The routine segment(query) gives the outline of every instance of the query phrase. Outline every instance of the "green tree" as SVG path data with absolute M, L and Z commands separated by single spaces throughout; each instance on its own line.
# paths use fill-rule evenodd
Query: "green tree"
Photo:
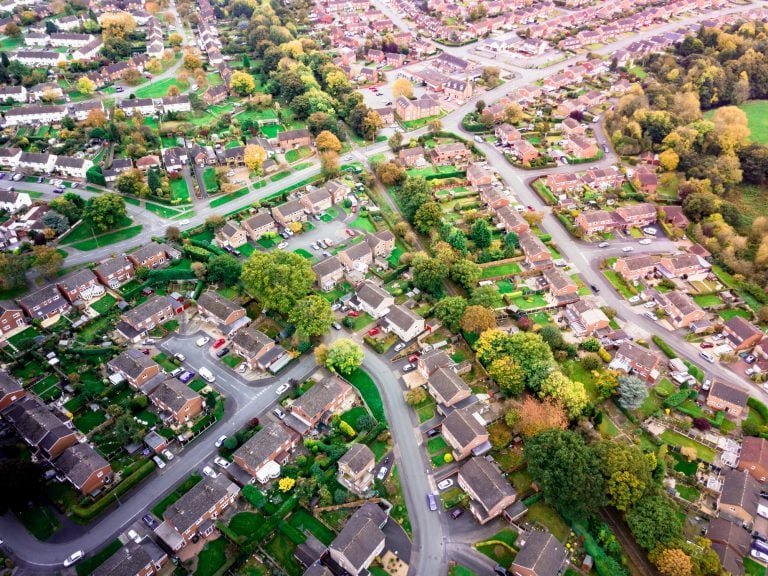
M 46 277 L 53 277 L 60 271 L 64 259 L 61 253 L 53 247 L 41 245 L 33 247 L 32 254 L 33 268 Z
M 316 277 L 308 260 L 300 255 L 293 252 L 277 251 L 266 253 L 255 251 L 243 266 L 241 279 L 246 290 L 266 308 L 287 316 L 295 306 L 297 301 L 309 294 Z
M 419 256 L 413 260 L 414 275 L 413 280 L 415 286 L 424 291 L 434 295 L 438 295 L 442 294 L 444 282 L 448 274 L 449 270 L 448 265 L 439 259 L 423 256 Z
M 49 201 L 49 207 L 67 218 L 71 225 L 81 219 L 85 205 L 85 201 L 78 195 L 69 191 L 61 197 L 55 198 Z
M 498 289 L 495 285 L 487 285 L 485 286 L 480 286 L 473 289 L 471 294 L 470 301 L 471 305 L 477 305 L 489 308 L 495 308 L 499 306 L 500 299 Z
M 647 385 L 642 380 L 635 376 L 629 375 L 623 375 L 618 377 L 618 385 L 617 392 L 619 396 L 619 404 L 624 408 L 630 410 L 637 410 L 643 403 L 648 395 Z
M 655 466 L 655 456 L 651 454 L 644 454 L 638 447 L 610 441 L 600 441 L 593 446 L 599 463 L 599 469 L 605 481 L 606 487 L 607 503 L 624 512 L 632 508 L 638 500 L 644 496 L 652 486 L 652 473 Z
M 549 397 L 561 403 L 565 409 L 570 419 L 574 419 L 581 415 L 589 404 L 588 397 L 584 385 L 580 382 L 572 380 L 560 371 L 553 371 L 549 375 L 543 382 L 539 391 L 539 397 Z
M 476 344 L 476 352 L 478 359 L 487 367 L 496 359 L 505 356 L 510 356 L 518 363 L 526 375 L 526 386 L 537 392 L 545 379 L 549 376 L 554 364 L 554 360 L 551 350 L 538 334 L 529 332 L 518 332 L 510 335 L 503 331 L 494 329 L 482 333 Z
M 361 347 L 350 339 L 338 339 L 328 346 L 326 355 L 325 364 L 327 368 L 344 376 L 348 376 L 362 365 L 364 357 L 364 353 Z
M 515 232 L 511 232 L 506 234 L 504 238 L 504 243 L 505 247 L 513 249 L 518 249 L 520 246 L 519 241 L 519 237 Z
M 51 228 L 58 236 L 68 230 L 69 226 L 69 221 L 67 217 L 54 210 L 48 210 L 43 216 L 42 222 L 46 228 Z
M 106 193 L 90 198 L 86 203 L 83 214 L 83 218 L 89 222 L 96 231 L 103 232 L 117 227 L 127 216 L 124 199 L 117 194 L 111 193 Z
M 538 332 L 541 337 L 553 351 L 562 350 L 565 344 L 562 333 L 558 327 L 553 325 L 546 325 Z
M 463 231 L 457 228 L 453 228 L 448 235 L 447 240 L 448 244 L 450 245 L 458 252 L 463 256 L 466 256 L 467 252 L 467 244 L 466 237 Z
M 0 252 L 0 284 L 5 288 L 15 288 L 24 285 L 26 281 L 26 273 L 32 265 L 32 261 L 26 254 L 18 253 Z
M 517 396 L 521 394 L 524 388 L 525 382 L 525 374 L 518 364 L 510 357 L 506 356 L 495 360 L 488 366 L 488 373 L 506 396 Z
M 467 300 L 460 296 L 450 296 L 442 299 L 437 303 L 434 309 L 435 316 L 450 330 L 455 333 L 459 328 L 459 323 L 467 306 Z
M 102 186 L 106 186 L 106 181 L 100 166 L 94 165 L 89 168 L 86 172 L 86 180 L 87 182 Z
M 252 94 L 256 88 L 255 80 L 249 73 L 242 71 L 234 71 L 230 78 L 230 89 L 241 96 L 246 96 Z
M 480 306 L 468 306 L 465 311 L 460 322 L 460 325 L 463 331 L 471 333 L 478 334 L 496 327 L 496 317 L 493 310 Z
M 437 203 L 433 201 L 427 201 L 418 208 L 414 216 L 414 225 L 417 231 L 423 234 L 427 234 L 432 230 L 438 227 L 442 219 L 442 211 Z
M 452 280 L 463 287 L 467 290 L 471 290 L 478 282 L 482 275 L 482 270 L 478 264 L 469 260 L 463 259 L 454 263 L 450 269 L 450 276 Z
M 427 180 L 420 176 L 414 177 L 407 177 L 405 181 L 397 193 L 403 215 L 408 222 L 413 222 L 416 212 L 423 204 L 432 199 L 432 191 Z
M 330 328 L 334 318 L 330 303 L 325 298 L 315 295 L 309 295 L 299 300 L 289 314 L 289 321 L 296 326 L 297 334 L 303 338 L 308 338 L 321 335 L 327 332 Z
M 647 495 L 640 499 L 627 515 L 626 519 L 630 529 L 637 543 L 647 550 L 651 550 L 659 544 L 668 544 L 682 536 L 683 523 L 678 514 L 678 510 L 672 501 L 661 495 Z
M 159 172 L 155 169 L 150 169 L 148 172 L 148 184 L 149 188 L 152 192 L 156 194 L 158 190 L 162 189 L 162 183 Z
M 470 237 L 478 248 L 483 249 L 489 246 L 492 238 L 490 229 L 487 223 L 484 219 L 478 219 L 473 225 L 470 233 Z
M 234 286 L 238 281 L 242 271 L 242 267 L 238 259 L 228 254 L 214 255 L 207 261 L 207 281 L 225 286 Z

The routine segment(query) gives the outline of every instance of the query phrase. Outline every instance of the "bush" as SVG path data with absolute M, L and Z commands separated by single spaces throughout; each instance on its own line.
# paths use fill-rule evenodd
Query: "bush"
M 671 408 L 677 407 L 688 399 L 689 391 L 687 390 L 680 390 L 666 398 L 663 402 L 663 406 Z
M 610 354 L 608 351 L 601 347 L 598 351 L 598 355 L 605 363 L 609 363 L 612 359 Z
M 593 354 L 588 354 L 582 358 L 581 363 L 582 367 L 586 370 L 592 371 L 596 370 L 600 367 L 601 363 L 601 359 L 597 355 Z
M 656 335 L 652 335 L 652 340 L 661 350 L 668 358 L 673 359 L 677 358 L 678 356 L 664 340 L 660 337 Z
M 581 342 L 581 348 L 589 352 L 594 352 L 596 353 L 600 351 L 601 345 L 598 339 L 593 337 L 591 337 Z
M 72 513 L 80 520 L 88 523 L 110 506 L 114 505 L 118 497 L 126 493 L 133 487 L 139 483 L 147 476 L 155 470 L 155 464 L 150 460 L 146 460 L 131 474 L 125 478 L 110 491 L 105 493 L 102 497 L 90 506 L 83 506 L 77 505 L 72 507 Z
M 212 252 L 204 248 L 198 246 L 190 245 L 185 245 L 183 248 L 184 253 L 190 257 L 193 261 L 207 262 L 209 258 L 213 256 Z
M 749 397 L 747 403 L 748 407 L 754 410 L 763 420 L 763 421 L 768 422 L 768 407 L 763 403 L 757 399 L 753 397 Z

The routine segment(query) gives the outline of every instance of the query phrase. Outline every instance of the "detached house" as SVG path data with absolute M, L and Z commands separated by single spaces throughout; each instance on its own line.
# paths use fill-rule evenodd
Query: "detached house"
M 83 269 L 67 275 L 56 281 L 56 285 L 67 300 L 72 304 L 80 303 L 83 301 L 89 301 L 105 294 L 105 290 L 95 274 L 89 269 Z
M 146 383 L 158 375 L 162 372 L 161 366 L 148 356 L 136 349 L 130 349 L 123 352 L 119 355 L 108 362 L 107 367 L 109 371 L 115 374 L 119 374 L 135 389 L 139 390 Z
M 710 522 L 705 536 L 712 542 L 712 548 L 717 554 L 720 559 L 722 567 L 730 574 L 742 576 L 745 574 L 744 565 L 744 558 L 748 556 L 753 541 L 750 533 L 742 527 L 740 523 L 733 522 L 724 518 L 714 518 Z
M 706 314 L 702 308 L 698 306 L 690 296 L 684 292 L 679 290 L 675 290 L 664 294 L 660 293 L 654 294 L 654 299 L 664 310 L 670 323 L 675 328 L 686 328 L 697 322 L 699 322 L 705 318 Z
M 380 258 L 383 259 L 389 258 L 395 247 L 395 237 L 393 233 L 388 230 L 382 230 L 372 234 L 366 232 L 365 241 L 371 251 L 374 259 Z
M 659 373 L 658 368 L 661 362 L 659 356 L 653 352 L 631 342 L 628 341 L 621 344 L 610 364 L 610 368 L 621 370 L 628 374 L 632 373 L 649 382 L 655 381 L 658 377 Z
M 329 546 L 330 557 L 347 572 L 353 576 L 357 576 L 368 573 L 367 569 L 376 557 L 381 554 L 385 546 L 385 536 L 381 529 L 387 521 L 387 515 L 380 507 L 375 504 L 367 502 L 352 515 L 344 527 Z
M 427 389 L 429 393 L 440 407 L 442 411 L 470 397 L 471 391 L 469 387 L 460 376 L 449 367 L 438 367 L 428 378 L 427 385 Z
M 277 136 L 277 145 L 284 154 L 287 151 L 311 145 L 312 141 L 310 132 L 306 129 L 298 129 L 279 133 Z
M 357 287 L 355 298 L 349 303 L 354 307 L 368 314 L 376 319 L 386 315 L 394 304 L 394 297 L 392 296 L 382 288 L 368 281 L 365 281 Z
M 725 322 L 723 328 L 723 333 L 732 349 L 738 352 L 752 348 L 760 342 L 764 335 L 761 330 L 745 319 L 739 316 L 735 316 Z
M 272 208 L 272 216 L 277 223 L 286 228 L 291 222 L 303 222 L 307 220 L 307 214 L 303 203 L 299 200 L 293 200 Z
M 470 510 L 480 524 L 484 524 L 501 515 L 503 511 L 516 501 L 516 492 L 492 462 L 481 457 L 473 457 L 462 466 L 458 475 L 458 486 L 470 496 Z
M 519 542 L 521 548 L 511 566 L 511 572 L 516 576 L 559 576 L 568 556 L 568 550 L 551 533 L 545 530 L 533 530 L 522 535 Z
M 204 403 L 202 397 L 188 386 L 174 377 L 170 377 L 161 383 L 154 391 L 149 394 L 149 399 L 161 412 L 167 414 L 173 422 L 180 424 L 188 422 L 202 412 Z
M 301 202 L 308 211 L 314 214 L 321 214 L 331 207 L 333 203 L 330 192 L 324 188 L 318 188 L 302 196 Z
M 134 268 L 130 260 L 126 256 L 114 256 L 102 262 L 92 270 L 101 283 L 114 290 L 133 279 L 135 275 Z
M 246 315 L 246 311 L 243 307 L 213 291 L 206 291 L 200 295 L 197 301 L 198 312 L 202 317 L 216 325 L 224 334 L 228 334 L 242 327 L 250 321 Z
M 284 353 L 283 348 L 276 345 L 274 340 L 251 325 L 247 327 L 239 329 L 233 336 L 231 343 L 234 352 L 243 357 L 251 370 L 265 370 Z
M 169 265 L 172 260 L 180 259 L 181 255 L 180 251 L 164 243 L 158 243 L 153 241 L 137 250 L 128 254 L 127 257 L 136 268 L 142 266 L 151 269 L 161 268 Z
M 384 327 L 385 331 L 396 334 L 403 342 L 408 342 L 416 337 L 424 331 L 425 327 L 425 322 L 423 318 L 411 310 L 402 305 L 393 305 L 390 309 L 388 314 L 384 318 L 385 322 Z
M 286 420 L 286 424 L 303 435 L 319 424 L 328 425 L 333 415 L 351 408 L 356 396 L 353 387 L 336 377 L 328 377 L 315 384 L 293 402 L 288 409 L 290 414 L 295 418 Z M 297 426 L 295 420 L 300 422 Z
M 689 276 L 706 272 L 710 265 L 705 261 L 706 266 L 702 265 L 702 262 L 696 254 L 686 253 L 668 256 L 662 256 L 657 265 L 658 270 L 667 277 L 681 277 L 685 278 Z
M 215 519 L 230 505 L 235 501 L 240 489 L 223 474 L 219 474 L 216 478 L 206 477 L 185 494 L 177 501 L 169 506 L 163 514 L 164 523 L 180 536 L 183 546 L 197 534 L 206 536 L 213 532 L 215 525 Z M 161 533 L 162 524 L 157 530 Z
M 500 140 L 502 144 L 511 144 L 514 142 L 521 140 L 522 136 L 518 129 L 507 123 L 503 123 L 495 128 L 495 136 Z
M 352 492 L 362 497 L 368 494 L 373 483 L 374 477 L 373 473 L 375 464 L 375 457 L 373 453 L 367 445 L 360 443 L 355 443 L 350 448 L 339 460 L 337 464 L 338 466 L 337 481 L 343 486 Z
M 238 466 L 261 483 L 279 477 L 280 471 L 280 464 L 287 462 L 289 456 L 300 440 L 300 436 L 289 429 L 279 422 L 272 422 L 260 430 L 235 451 L 233 459 Z
M 332 256 L 321 261 L 313 265 L 312 268 L 316 276 L 316 283 L 319 288 L 324 291 L 328 291 L 333 290 L 336 286 L 344 277 L 344 268 L 340 261 L 336 256 Z
M 248 242 L 247 232 L 241 227 L 240 223 L 234 220 L 227 220 L 222 228 L 216 232 L 216 238 L 220 246 L 229 246 L 234 249 L 238 248 Z
M 462 460 L 472 455 L 480 455 L 490 450 L 489 435 L 485 428 L 469 409 L 456 409 L 443 419 L 442 426 L 442 435 L 451 448 L 455 460 Z
M 607 329 L 610 324 L 610 320 L 601 309 L 588 301 L 579 299 L 572 303 L 567 304 L 565 310 L 565 315 L 569 325 L 573 331 L 575 335 L 580 336 L 591 335 L 598 331 Z
M 122 314 L 122 320 L 117 326 L 117 331 L 130 342 L 138 342 L 150 330 L 172 319 L 181 307 L 177 301 L 167 296 L 155 296 L 139 306 Z
M 277 228 L 273 219 L 269 212 L 263 211 L 247 218 L 241 222 L 242 227 L 246 232 L 252 241 L 257 241 L 265 235 L 265 234 L 277 232 Z

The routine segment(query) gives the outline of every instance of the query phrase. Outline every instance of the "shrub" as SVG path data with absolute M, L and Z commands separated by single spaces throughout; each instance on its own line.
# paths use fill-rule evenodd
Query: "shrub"
M 678 406 L 684 402 L 688 399 L 689 391 L 687 390 L 679 390 L 667 398 L 662 402 L 665 407 L 673 408 Z
M 590 371 L 597 370 L 601 364 L 601 360 L 597 355 L 593 354 L 588 354 L 582 358 L 581 363 L 583 368 Z
M 709 421 L 705 418 L 698 417 L 693 419 L 693 426 L 698 429 L 704 431 L 708 430 L 712 427 Z
M 679 357 L 664 340 L 660 337 L 656 335 L 652 335 L 652 340 L 661 350 L 668 358 L 673 359 Z
M 583 341 L 581 344 L 582 349 L 589 352 L 598 352 L 601 347 L 600 343 L 598 339 L 593 337 L 590 337 Z
M 603 348 L 598 349 L 598 356 L 604 361 L 602 362 L 609 363 L 611 360 L 611 356 L 609 352 Z
M 754 410 L 764 421 L 768 421 L 768 407 L 764 403 L 753 397 L 749 397 L 747 403 L 748 407 Z

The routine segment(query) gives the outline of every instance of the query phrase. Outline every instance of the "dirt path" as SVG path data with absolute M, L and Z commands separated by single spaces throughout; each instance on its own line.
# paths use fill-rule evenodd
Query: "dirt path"
M 600 510 L 600 514 L 603 519 L 610 527 L 616 536 L 627 556 L 629 572 L 633 576 L 658 576 L 658 573 L 648 560 L 645 553 L 637 544 L 627 526 L 619 517 L 616 511 L 603 508 Z

